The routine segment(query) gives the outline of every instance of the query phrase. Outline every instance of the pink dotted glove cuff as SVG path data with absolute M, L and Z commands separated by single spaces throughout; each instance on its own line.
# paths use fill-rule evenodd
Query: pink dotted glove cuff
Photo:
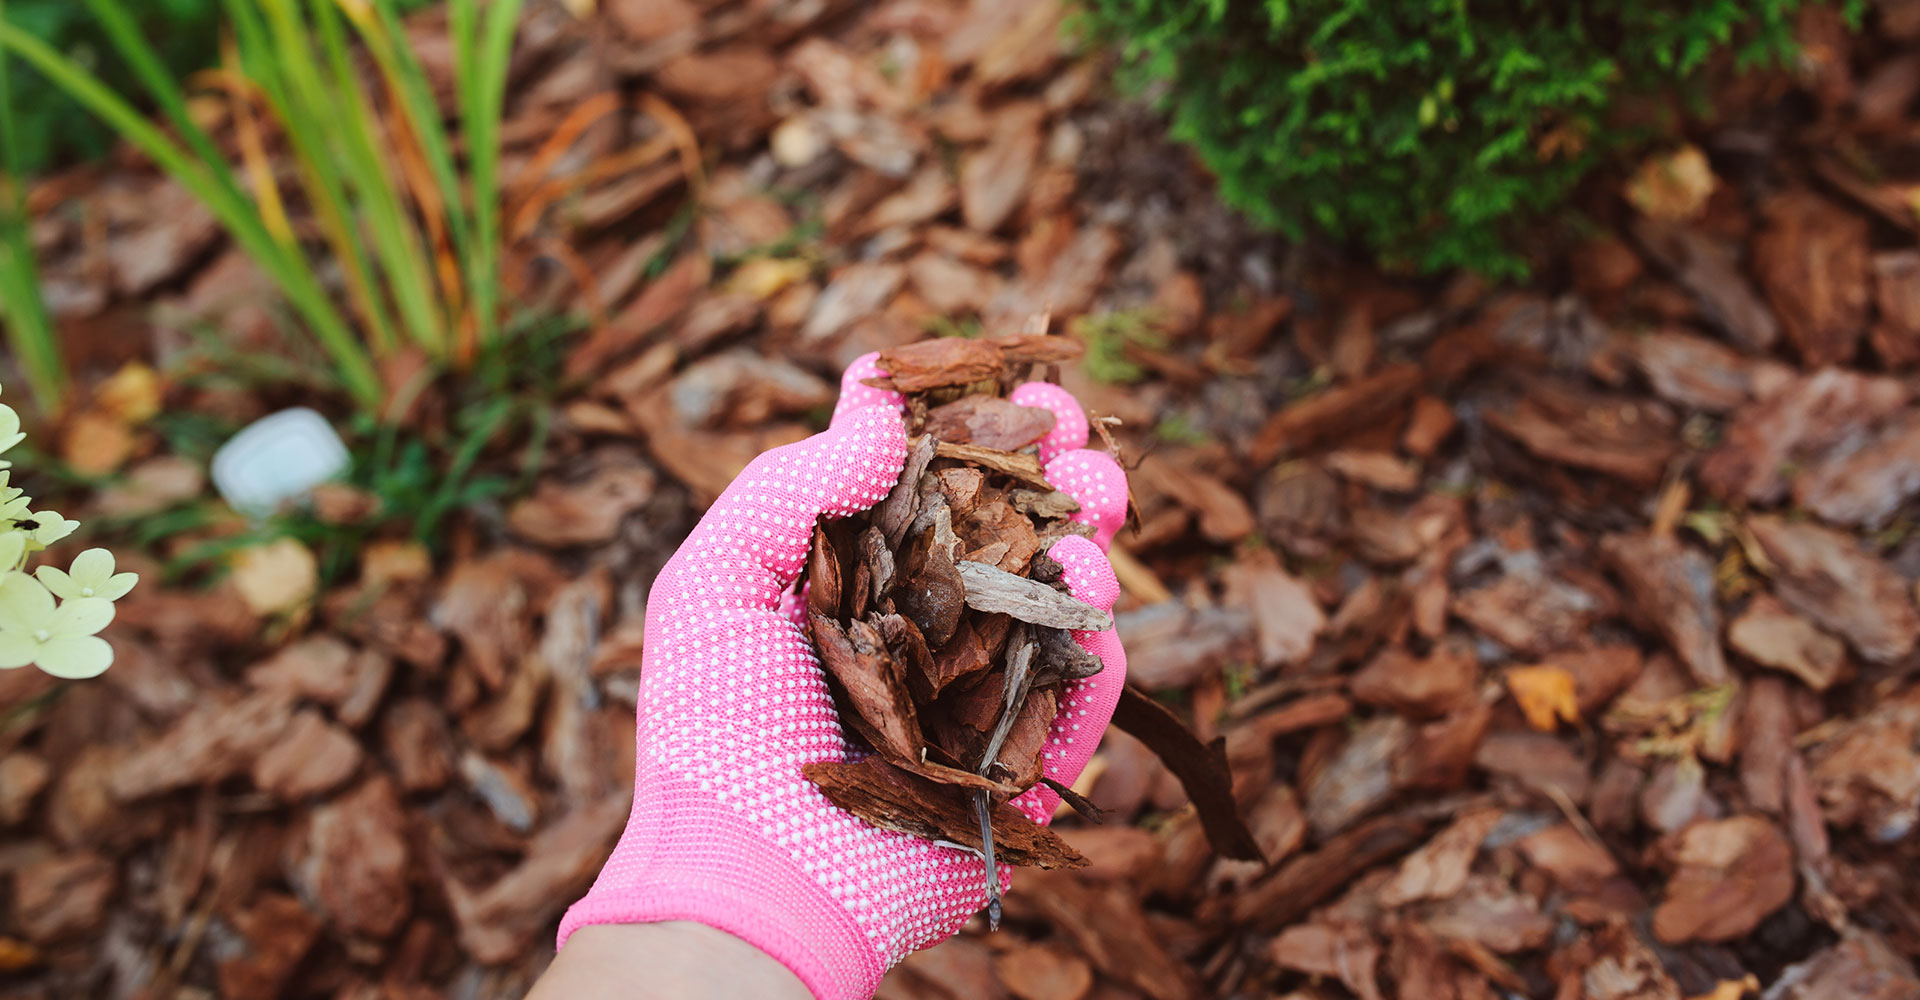
M 787 966 L 819 997 L 869 997 L 887 968 L 910 952 L 949 936 L 985 903 L 979 859 L 970 853 L 869 825 L 832 805 L 801 773 L 803 763 L 854 758 L 810 643 L 791 617 L 792 587 L 806 558 L 814 520 L 870 507 L 889 491 L 905 461 L 906 443 L 897 397 L 858 383 L 875 372 L 870 355 L 849 370 L 830 430 L 758 457 L 720 497 L 656 581 L 650 598 L 637 723 L 636 793 L 630 823 L 591 890 L 563 917 L 559 941 L 588 924 L 693 920 L 740 936 Z M 1022 386 L 1015 398 L 1079 420 L 1078 438 L 1055 431 L 1040 453 L 1051 479 L 1082 502 L 1082 514 L 1104 544 L 1125 515 L 1125 479 L 1109 457 L 1085 450 L 1085 422 L 1077 404 L 1056 386 Z M 1112 632 L 1075 636 L 1106 662 L 1102 673 L 1065 692 L 1046 755 L 1046 774 L 1070 784 L 1090 757 L 1118 698 L 1126 663 Z M 1071 537 L 1052 549 L 1077 597 L 1109 610 L 1119 589 L 1098 545 Z M 1015 801 L 1026 814 L 1044 823 L 1058 798 L 1042 786 Z

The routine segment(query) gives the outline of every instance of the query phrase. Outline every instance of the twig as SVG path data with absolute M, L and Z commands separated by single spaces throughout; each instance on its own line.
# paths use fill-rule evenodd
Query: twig
M 1003 711 L 976 772 L 985 777 L 996 761 L 1013 722 L 1024 704 L 1032 681 L 1031 664 L 1036 646 L 1029 625 L 1017 622 L 1007 641 L 1014 652 L 1008 659 Z M 981 829 L 987 893 L 987 910 L 990 930 L 997 930 L 1002 911 L 999 880 L 994 855 L 990 793 L 983 789 L 975 792 L 974 805 Z
M 991 805 L 988 791 L 982 789 L 975 792 L 974 807 L 980 823 L 983 848 L 982 853 L 986 876 L 987 900 L 987 911 L 990 931 L 996 931 L 1002 914 L 999 880 L 994 855 L 994 843 L 991 825 Z

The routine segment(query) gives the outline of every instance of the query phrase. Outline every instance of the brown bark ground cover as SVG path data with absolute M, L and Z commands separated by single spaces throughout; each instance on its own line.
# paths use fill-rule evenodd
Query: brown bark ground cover
M 1901 998 L 1919 997 L 1920 685 L 1917 681 L 1920 307 L 1914 161 L 1920 4 L 1884 0 L 1857 37 L 1808 11 L 1798 72 L 1722 87 L 1690 154 L 1596 182 L 1584 205 L 1597 225 L 1558 247 L 1532 287 L 1394 279 L 1248 233 L 1211 199 L 1206 181 L 1149 116 L 1108 94 L 1105 67 L 1061 42 L 1059 6 L 1022 0 L 895 0 L 873 4 L 609 0 L 587 21 L 539 4 L 523 29 L 505 131 L 511 215 L 567 251 L 514 261 L 521 292 L 604 315 L 570 350 L 550 448 L 536 487 L 510 504 L 457 517 L 438 563 L 411 544 L 379 537 L 301 611 L 256 615 L 305 564 L 286 549 L 257 555 L 209 588 L 160 586 L 159 559 L 229 529 L 216 523 L 161 542 L 109 634 L 121 659 L 102 680 L 60 688 L 32 670 L 0 674 L 0 996 L 450 998 L 517 996 L 547 962 L 557 915 L 589 882 L 627 816 L 634 696 L 648 583 L 704 507 L 754 454 L 819 427 L 845 361 L 940 330 L 1008 334 L 1039 312 L 1088 341 L 1088 361 L 1065 378 L 1127 454 L 1140 521 L 1114 545 L 1131 679 L 1208 738 L 1224 737 L 1236 791 L 1269 864 L 1215 858 L 1177 782 L 1133 739 L 1109 734 L 1080 787 L 1109 821 L 1057 823 L 1085 870 L 1020 872 L 1000 933 L 978 927 L 911 959 L 882 986 L 893 1000 L 1246 997 Z M 196 323 L 243 348 L 273 339 L 261 279 L 172 185 L 128 157 L 46 179 L 33 193 L 51 300 L 85 368 L 183 356 Z M 66 423 L 59 451 L 106 477 L 74 513 L 140 519 L 203 494 L 196 460 L 127 415 L 120 384 Z M 242 420 L 285 402 L 271 394 L 168 374 L 165 409 Z M 542 138 L 597 93 L 621 94 L 564 155 L 530 176 Z M 329 510 L 351 521 L 362 497 L 331 495 Z

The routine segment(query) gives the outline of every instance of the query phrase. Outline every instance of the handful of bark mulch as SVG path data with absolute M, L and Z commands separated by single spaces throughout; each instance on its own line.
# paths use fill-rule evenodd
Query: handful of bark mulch
M 1111 616 L 1068 595 L 1060 566 L 1044 554 L 1057 539 L 1092 530 L 1068 519 L 1079 504 L 1047 483 L 1033 448 L 1056 424 L 1051 411 L 1014 404 L 1004 396 L 1042 364 L 1057 381 L 1057 365 L 1081 354 L 1077 340 L 1023 334 L 990 340 L 940 339 L 883 352 L 878 364 L 891 375 L 869 382 L 904 394 L 909 406 L 910 453 L 894 490 L 868 512 L 817 524 L 808 566 L 811 635 L 846 725 L 876 752 L 860 762 L 808 764 L 803 771 L 835 803 L 874 825 L 973 849 L 985 860 L 990 922 L 997 926 L 1000 905 L 995 861 L 1046 868 L 1082 867 L 1087 861 L 1050 830 L 1023 817 L 1006 800 L 1044 782 L 1076 810 L 1097 821 L 1097 811 L 1077 794 L 1043 775 L 1043 753 L 1063 682 L 1097 675 L 1104 664 L 1073 641 L 1070 630 L 1106 630 Z M 1222 747 L 1202 745 L 1164 708 L 1129 688 L 1114 718 L 1159 753 L 1193 797 L 1216 849 L 1229 856 L 1258 858 L 1258 850 L 1233 806 Z

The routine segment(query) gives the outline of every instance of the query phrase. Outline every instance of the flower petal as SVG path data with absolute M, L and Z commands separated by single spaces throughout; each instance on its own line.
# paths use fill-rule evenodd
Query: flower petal
M 110 577 L 100 586 L 96 588 L 94 596 L 111 601 L 117 600 L 129 593 L 139 580 L 138 574 L 129 572 L 116 574 Z
M 54 596 L 64 599 L 80 598 L 79 586 L 66 572 L 46 564 L 35 568 L 34 574 L 40 583 Z
M 111 552 L 104 548 L 96 548 L 86 549 L 75 557 L 69 572 L 77 586 L 84 588 L 93 588 L 97 590 L 113 575 L 115 568 L 115 561 Z
M 39 583 L 25 574 L 16 571 L 0 574 L 0 628 L 12 628 L 28 632 L 46 627 L 55 610 L 53 596 Z
M 111 666 L 114 656 L 112 648 L 106 641 L 94 636 L 60 636 L 41 644 L 35 661 L 41 669 L 54 676 L 69 679 L 83 679 L 98 676 Z
M 48 546 L 66 537 L 79 527 L 81 522 L 67 519 L 53 511 L 41 511 L 36 516 L 38 526 L 31 533 L 33 540 L 43 547 Z
M 93 635 L 113 621 L 115 609 L 111 601 L 95 597 L 66 600 L 57 609 L 44 627 L 55 636 Z
M 7 530 L 0 533 L 0 571 L 17 569 L 24 555 L 27 539 L 24 533 L 17 530 Z
M 31 634 L 8 630 L 0 630 L 0 669 L 23 667 L 33 662 L 39 649 L 39 644 Z

